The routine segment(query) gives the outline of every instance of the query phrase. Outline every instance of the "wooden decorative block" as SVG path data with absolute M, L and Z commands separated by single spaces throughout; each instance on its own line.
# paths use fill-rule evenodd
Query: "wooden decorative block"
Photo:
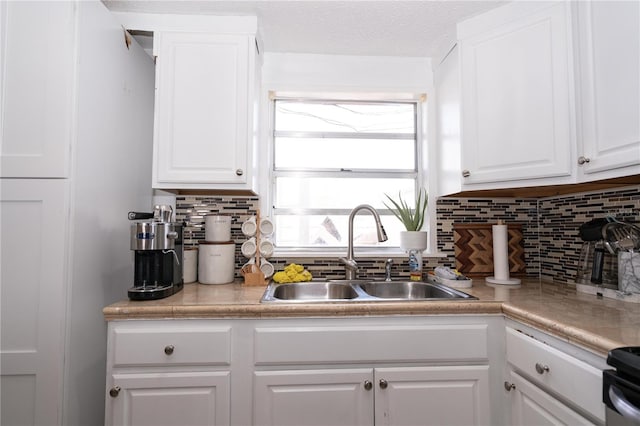
M 493 252 L 492 223 L 465 223 L 453 225 L 454 237 L 454 247 L 456 263 L 456 269 L 463 274 L 470 277 L 481 277 L 493 275 Z M 510 275 L 524 275 L 526 271 L 524 255 L 524 244 L 521 224 L 508 224 L 508 237 L 509 269 Z

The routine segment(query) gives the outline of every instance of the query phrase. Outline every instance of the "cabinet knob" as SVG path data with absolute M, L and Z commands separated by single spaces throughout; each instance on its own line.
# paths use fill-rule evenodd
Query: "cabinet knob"
M 581 165 L 585 164 L 590 162 L 590 158 L 584 156 L 580 156 L 578 159 L 578 164 Z
M 118 396 L 121 389 L 119 386 L 115 386 L 109 390 L 109 395 L 113 398 L 114 398 Z
M 242 169 L 237 169 L 236 171 L 236 175 L 241 176 L 245 173 L 244 172 Z
M 536 372 L 540 374 L 544 374 L 544 373 L 549 371 L 549 367 L 546 365 L 538 363 L 536 363 L 535 366 Z
M 364 383 L 364 389 L 367 390 L 371 390 L 373 385 L 372 386 L 372 382 L 368 380 L 365 380 Z
M 381 389 L 386 389 L 388 386 L 388 382 L 386 380 L 382 379 L 379 381 L 379 385 Z
M 516 388 L 517 387 L 513 384 L 507 381 L 504 382 L 504 387 L 506 391 L 510 391 Z
M 175 349 L 173 345 L 167 345 L 164 349 L 164 353 L 167 355 L 172 355 Z
M 470 176 L 470 171 L 468 170 L 463 170 L 462 172 L 462 176 L 465 177 L 465 178 Z

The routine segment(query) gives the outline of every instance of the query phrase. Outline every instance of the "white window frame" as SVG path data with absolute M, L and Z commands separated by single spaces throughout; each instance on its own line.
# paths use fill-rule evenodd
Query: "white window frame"
M 395 93 L 391 94 L 383 93 L 327 93 L 305 92 L 286 92 L 269 92 L 265 102 L 267 106 L 263 115 L 263 141 L 260 145 L 258 156 L 261 160 L 259 165 L 261 181 L 260 187 L 260 206 L 262 215 L 271 216 L 272 212 L 275 182 L 274 181 L 275 173 L 273 169 L 274 155 L 274 99 L 306 99 L 356 101 L 401 101 L 405 102 L 409 101 L 416 102 L 416 155 L 417 175 L 416 179 L 417 187 L 426 188 L 429 193 L 429 207 L 427 211 L 428 216 L 423 229 L 427 230 L 430 234 L 435 233 L 435 209 L 432 204 L 436 202 L 431 194 L 435 188 L 429 189 L 427 182 L 427 167 L 431 165 L 427 162 L 426 127 L 426 95 L 417 93 Z M 333 258 L 344 256 L 347 248 L 335 247 L 330 248 L 322 247 L 287 248 L 275 247 L 273 258 Z M 369 248 L 355 246 L 357 257 L 374 258 L 405 257 L 408 255 L 398 247 L 377 247 Z M 429 247 L 424 255 L 435 252 L 435 238 L 429 237 Z

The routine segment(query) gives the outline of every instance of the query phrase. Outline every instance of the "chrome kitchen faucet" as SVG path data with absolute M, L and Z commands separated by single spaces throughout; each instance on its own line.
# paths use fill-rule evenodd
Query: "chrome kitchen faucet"
M 379 242 L 387 241 L 387 236 L 382 224 L 378 213 L 372 206 L 365 204 L 356 207 L 352 210 L 349 216 L 348 229 L 348 250 L 346 258 L 342 257 L 339 259 L 345 266 L 345 275 L 347 280 L 352 280 L 356 278 L 358 268 L 357 263 L 354 258 L 353 235 L 353 224 L 355 215 L 361 210 L 368 210 L 373 216 L 376 223 L 377 237 Z

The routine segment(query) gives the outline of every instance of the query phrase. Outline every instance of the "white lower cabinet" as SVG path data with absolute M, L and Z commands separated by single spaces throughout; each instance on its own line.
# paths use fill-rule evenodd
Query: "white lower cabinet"
M 525 426 L 530 425 L 540 426 L 547 425 L 593 425 L 595 424 L 579 414 L 575 411 L 518 374 L 514 372 L 510 372 L 510 382 L 513 387 L 511 391 L 512 393 L 511 407 L 512 413 L 512 424 Z
M 130 321 L 109 323 L 105 425 L 196 426 L 210 425 L 221 426 L 230 425 L 231 411 L 231 344 L 232 328 L 230 322 L 193 320 L 177 321 Z
M 496 386 L 500 371 L 501 341 L 499 336 L 502 318 L 467 319 L 451 317 L 416 317 L 401 318 L 302 319 L 260 322 L 254 330 L 254 369 L 253 426 L 297 425 L 468 425 L 501 424 L 500 416 L 492 402 L 492 372 Z
M 376 390 L 375 397 L 375 425 L 477 425 L 490 424 L 490 404 L 489 365 L 474 365 L 472 366 L 440 366 L 418 367 L 375 368 L 375 377 Z
M 221 372 L 205 372 L 116 374 L 112 376 L 112 387 L 109 392 L 113 400 L 111 424 L 145 426 L 169 426 L 173 425 L 190 426 L 213 425 L 230 425 L 230 374 L 227 370 Z
M 546 335 L 541 339 L 507 326 L 506 335 L 507 359 L 509 372 L 505 387 L 510 390 L 511 398 L 512 424 L 525 426 L 554 425 L 577 425 L 604 424 L 605 412 L 602 400 L 602 366 L 595 366 L 573 355 L 582 353 L 579 348 L 571 347 L 561 350 L 547 343 L 550 338 Z
M 259 371 L 255 373 L 254 412 L 254 425 L 289 426 L 315 425 L 319 426 L 350 425 L 466 425 L 488 424 L 489 420 L 489 366 L 434 366 L 426 367 L 353 368 L 322 370 Z
M 292 426 L 315 425 L 319 426 L 350 425 L 374 425 L 374 419 L 372 390 L 373 372 L 372 368 L 346 368 L 340 369 L 261 371 L 255 372 L 254 385 L 254 425 Z
M 225 425 L 323 426 L 338 425 L 504 425 L 504 396 L 501 388 L 504 359 L 504 319 L 499 316 L 417 316 L 397 317 L 238 319 L 208 319 L 109 321 L 108 336 L 105 425 L 152 425 L 156 426 Z

